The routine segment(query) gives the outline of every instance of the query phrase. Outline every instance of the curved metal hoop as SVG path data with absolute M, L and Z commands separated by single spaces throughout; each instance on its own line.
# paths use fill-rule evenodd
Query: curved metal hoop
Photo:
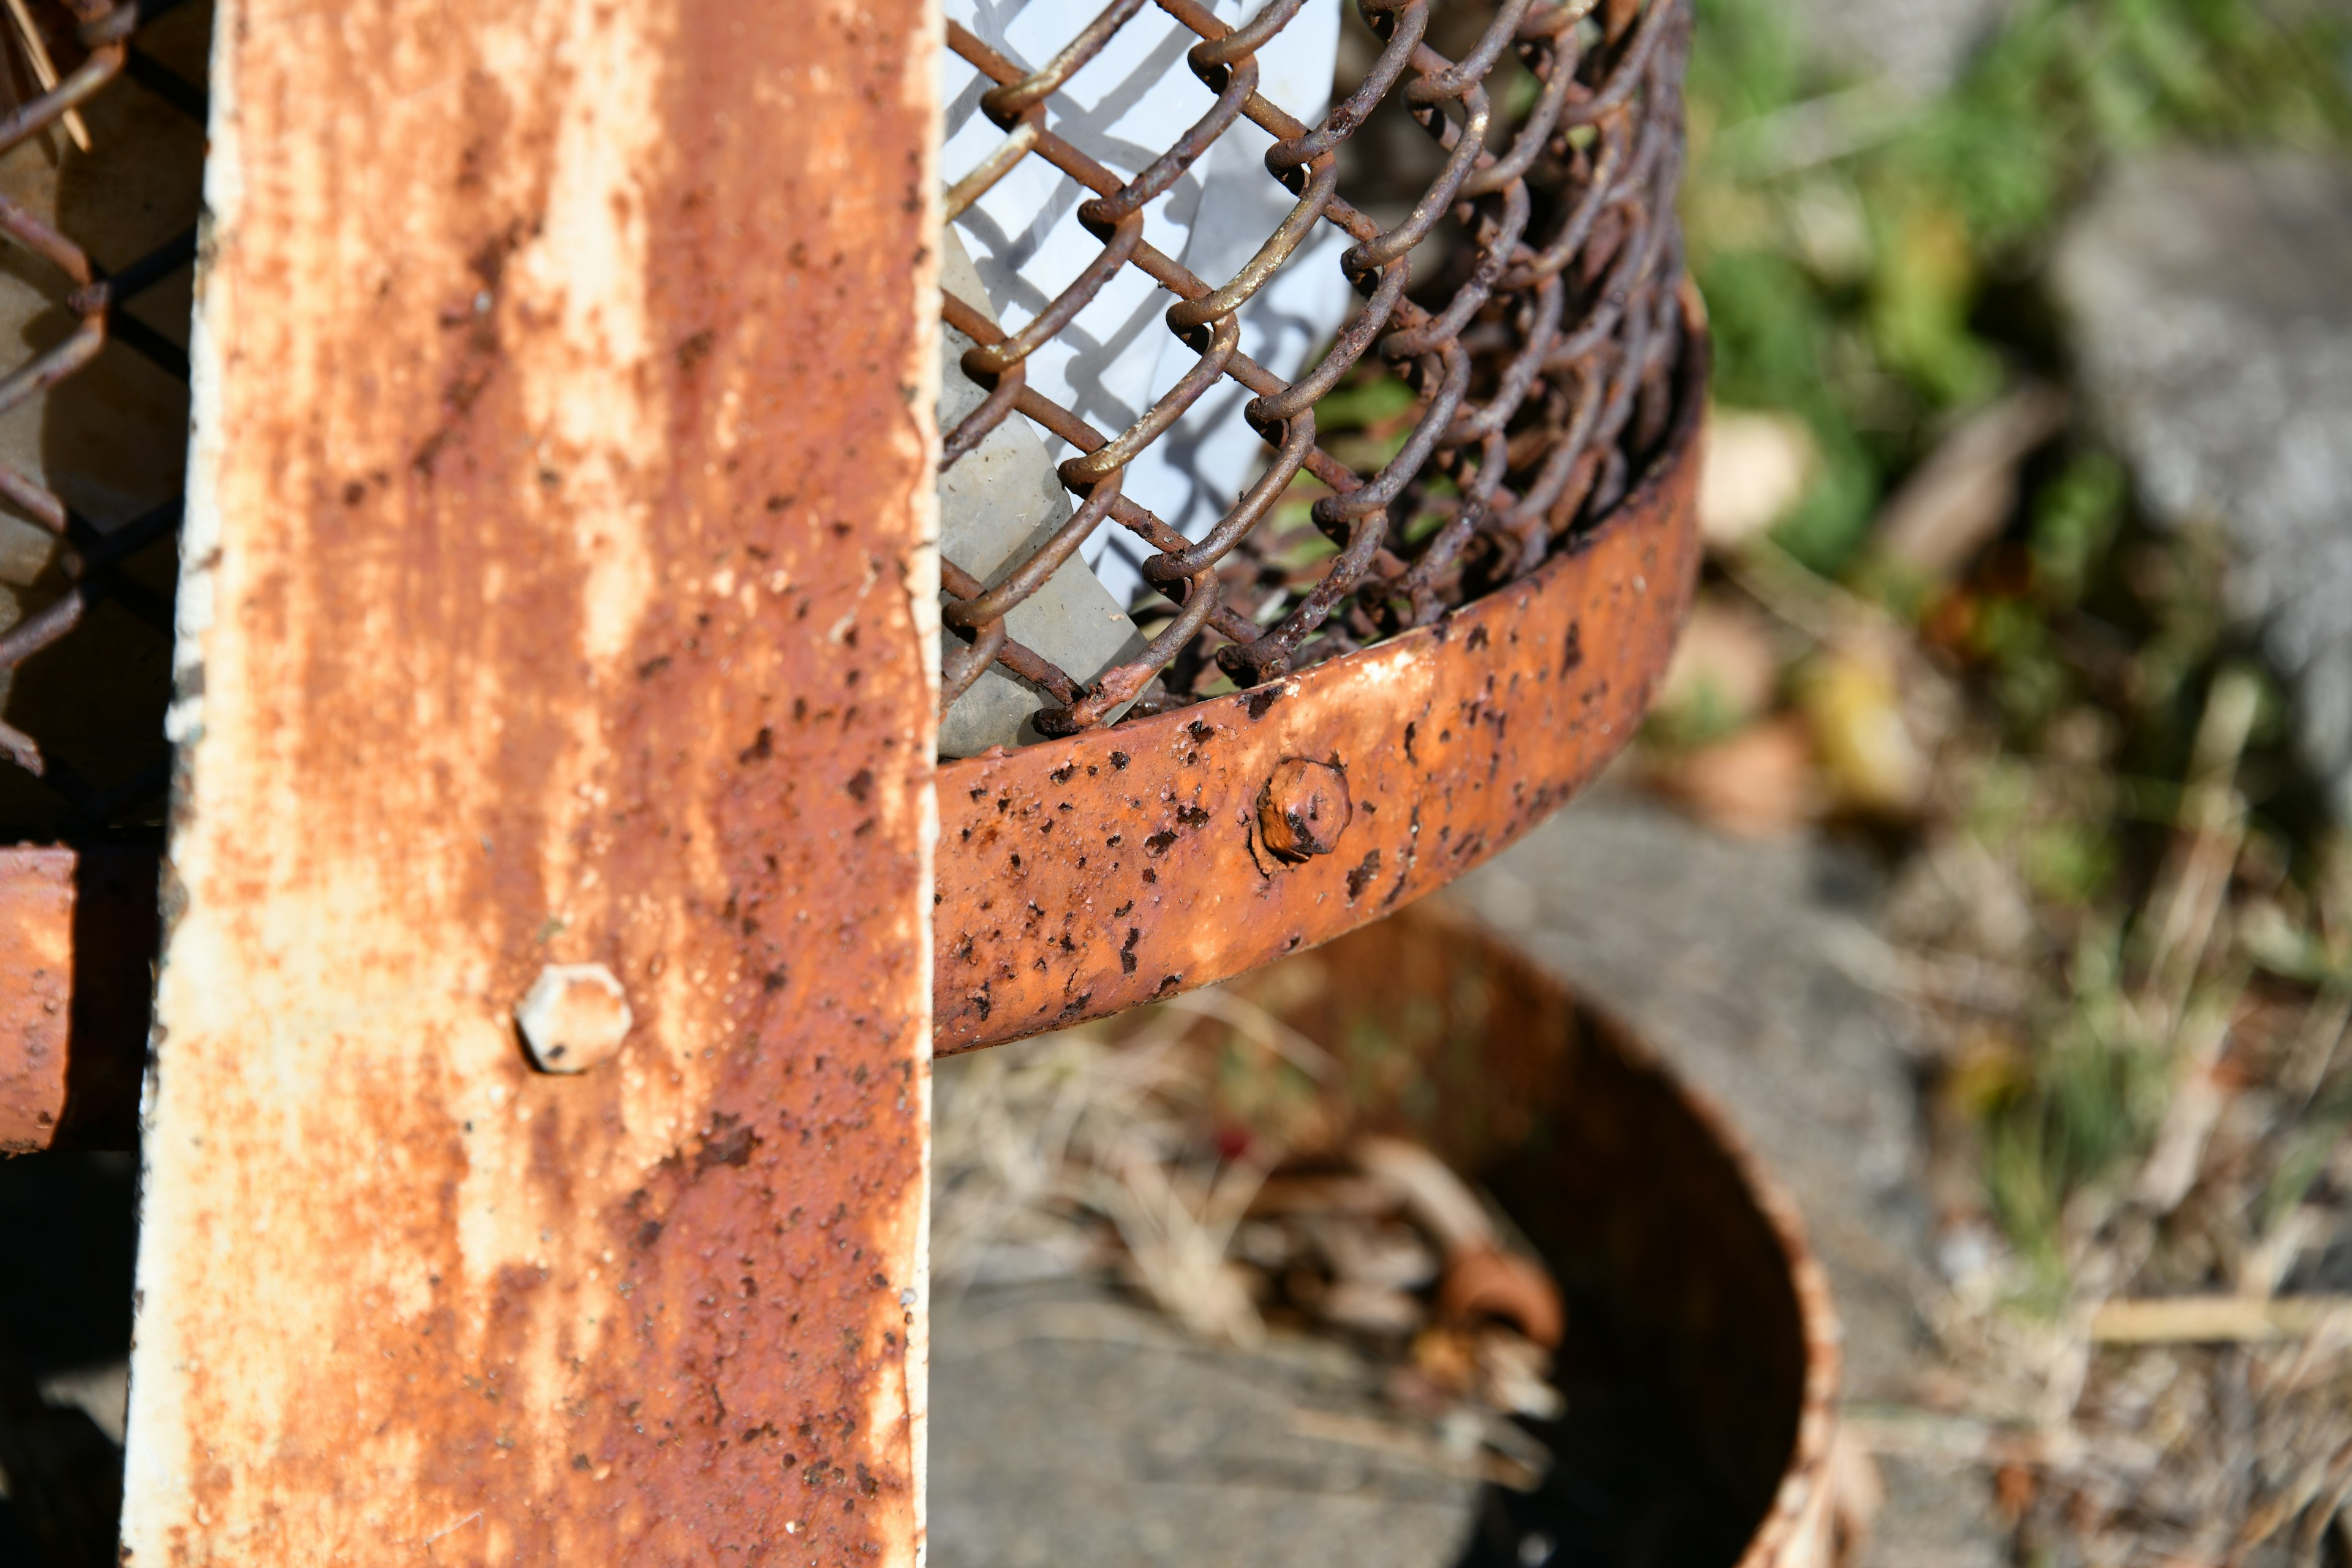
M 1685 287 L 1675 414 L 1660 452 L 1608 519 L 1528 575 L 1426 626 L 1250 691 L 1003 754 L 946 764 L 938 778 L 941 834 L 934 917 L 936 1051 L 953 1054 L 1080 1022 L 1217 981 L 1339 935 L 1440 887 L 1489 857 L 1577 794 L 1633 736 L 1664 669 L 1695 588 L 1700 556 L 1694 510 L 1708 353 L 1701 306 Z M 1275 771 L 1295 758 L 1340 773 L 1349 810 L 1328 852 L 1288 860 L 1267 846 L 1260 820 Z

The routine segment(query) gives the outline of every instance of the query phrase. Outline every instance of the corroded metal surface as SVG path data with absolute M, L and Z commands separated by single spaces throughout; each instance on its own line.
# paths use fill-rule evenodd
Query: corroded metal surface
M 174 737 L 180 748 L 142 1235 L 123 1540 L 133 1564 L 901 1563 L 918 1555 L 936 574 L 931 544 L 936 15 L 917 0 L 761 7 L 666 0 L 619 7 L 236 2 L 219 9 Z M 572 1076 L 531 1070 L 512 1013 L 546 965 L 600 963 L 623 986 L 634 1022 L 615 1058 Z
M 1052 700 L 1035 727 L 1066 735 L 1263 683 L 1418 626 L 1526 576 L 1617 507 L 1669 426 L 1680 325 L 1681 239 L 1673 207 L 1684 154 L 1681 85 L 1691 16 L 1685 0 L 1514 0 L 1475 7 L 1450 0 L 1356 0 L 1375 58 L 1318 125 L 1307 126 L 1259 92 L 1260 56 L 1301 20 L 1300 0 L 1270 0 L 1234 27 L 1196 0 L 1156 0 L 1196 40 L 1183 59 L 1213 102 L 1172 146 L 1134 148 L 1117 171 L 1081 150 L 1089 121 L 1061 92 L 1097 61 L 1116 57 L 1144 5 L 1117 0 L 1032 68 L 950 24 L 950 48 L 993 85 L 979 103 L 1004 137 L 946 194 L 954 218 L 1008 180 L 1044 179 L 1102 248 L 1011 333 L 991 321 L 986 301 L 945 296 L 945 321 L 974 341 L 960 365 L 989 395 L 946 437 L 942 464 L 952 468 L 1015 412 L 1076 453 L 1059 467 L 1063 485 L 1083 504 L 1052 537 L 984 583 L 948 563 L 946 622 L 971 642 L 957 670 L 973 677 L 990 658 Z M 1027 383 L 1025 367 L 1131 267 L 1165 292 L 1167 330 L 1197 357 L 1126 429 L 1105 431 Z M 1005 633 L 1005 618 L 1108 521 L 1149 547 L 1141 574 L 1166 600 L 1148 647 L 1086 685 Z M 1218 147 L 1245 153 L 1249 125 L 1275 139 L 1262 163 L 1292 204 L 1234 277 L 1202 279 L 1145 238 L 1148 212 Z M 1139 457 L 1228 379 L 1254 395 L 1245 415 L 1265 445 L 1265 465 L 1220 517 L 1188 539 L 1127 485 Z M 1285 268 L 1338 267 L 1363 301 L 1311 369 L 1288 381 L 1241 349 L 1244 310 Z M 1384 103 L 1403 107 L 1433 149 L 1427 175 L 1388 226 L 1343 193 L 1343 156 Z M 1402 392 L 1407 416 L 1369 458 L 1318 434 L 1331 393 Z M 1452 219 L 1446 262 L 1412 278 L 1414 253 Z M 1313 250 L 1327 223 L 1352 242 L 1336 260 Z
M 1428 626 L 1251 692 L 1005 754 L 948 763 L 940 773 L 941 841 L 935 978 L 940 1050 L 965 1050 L 1102 1015 L 1223 978 L 1338 935 L 1441 886 L 1501 847 L 1575 794 L 1633 735 L 1663 672 L 1695 584 L 1699 557 L 1693 510 L 1705 355 L 1700 328 L 1680 366 L 1680 412 L 1660 458 L 1611 519 L 1532 574 Z M 1266 846 L 1258 815 L 1263 795 L 1286 758 L 1317 761 L 1344 773 L 1353 815 L 1332 853 L 1289 859 Z
M 1299 13 L 1278 2 L 1238 32 L 1187 0 L 1160 7 L 1200 37 L 1189 66 L 1216 93 L 1216 109 L 1168 155 L 1125 177 L 1095 165 L 1053 132 L 1054 95 L 1139 8 L 1115 5 L 1076 50 L 1033 76 L 961 31 L 951 47 L 1001 83 L 988 102 L 1008 129 L 1007 154 L 948 195 L 962 208 L 1022 160 L 1039 160 L 1117 221 L 1105 255 L 1146 272 L 1179 306 L 1171 324 L 1202 339 L 1202 368 L 1134 430 L 1109 439 L 1022 384 L 1023 359 L 1103 284 L 1098 268 L 1013 338 L 952 300 L 947 316 L 975 334 L 967 367 L 992 389 L 945 445 L 953 462 L 1014 412 L 1091 454 L 1064 468 L 1084 506 L 1045 553 L 1057 563 L 1105 521 L 1150 541 L 1171 605 L 1150 650 L 1089 695 L 1002 634 L 1003 613 L 1050 573 L 1010 565 L 983 584 L 949 566 L 950 619 L 977 639 L 950 685 L 969 685 L 992 657 L 1065 706 L 1047 721 L 1083 728 L 1132 711 L 1104 754 L 1170 759 L 1191 748 L 1150 739 L 1150 714 L 1202 697 L 1223 679 L 1293 675 L 1286 733 L 1338 742 L 1298 719 L 1300 707 L 1358 707 L 1349 749 L 1397 754 L 1418 710 L 1391 684 L 1348 692 L 1302 674 L 1386 637 L 1400 650 L 1464 601 L 1520 604 L 1548 559 L 1582 563 L 1549 581 L 1595 570 L 1586 541 L 1608 533 L 1643 467 L 1670 436 L 1682 330 L 1674 298 L 1681 255 L 1670 209 L 1681 159 L 1679 79 L 1689 17 L 1678 0 L 1593 6 L 1512 0 L 1444 57 L 1428 42 L 1462 6 L 1446 0 L 1382 0 L 1358 8 L 1381 45 L 1358 88 L 1317 128 L 1296 123 L 1254 90 L 1256 49 Z M 1155 905 L 1223 903 L 1290 854 L 1264 839 L 1248 858 L 1150 866 L 1156 877 L 1241 876 L 1241 880 L 1147 884 L 1143 918 L 1083 963 L 1066 930 L 1040 952 L 976 954 L 1011 938 L 1003 921 L 967 920 L 947 945 L 941 995 L 971 1016 L 948 1037 L 970 1044 L 1147 997 L 1129 979 L 1157 962 L 1151 984 L 1189 984 L 1282 950 L 1244 940 L 1227 952 L 1151 951 Z M 502 339 L 522 324 L 499 279 L 512 258 L 553 244 L 509 213 L 504 229 L 477 226 L 465 272 L 435 302 L 435 372 L 392 364 L 380 385 L 442 408 L 411 451 L 322 482 L 352 496 L 336 519 L 362 516 L 390 486 L 436 473 L 443 445 L 499 383 Z M 1246 277 L 1216 288 L 1135 238 L 1146 202 L 1244 121 L 1282 139 L 1298 205 Z M 1118 467 L 1221 374 L 1251 388 L 1273 466 L 1203 543 L 1182 541 L 1123 491 Z M 1235 314 L 1320 224 L 1345 233 L 1365 307 L 1319 369 L 1289 386 L 1233 347 Z M 1444 170 L 1408 215 L 1385 229 L 1341 195 L 1336 172 L 1350 138 L 1384 100 L 1410 105 Z M 177 504 L 152 510 L 101 541 L 48 498 L 61 535 L 80 542 L 83 578 L 63 599 L 0 640 L 0 665 L 49 645 L 105 595 L 150 616 L 161 608 L 118 568 L 124 552 L 170 531 Z M 1434 884 L 1441 861 L 1379 828 L 1377 799 L 1307 877 L 1285 880 L 1282 907 L 1378 873 L 1402 897 Z M 1359 473 L 1318 442 L 1315 403 L 1336 387 L 1355 397 L 1384 377 L 1411 386 L 1417 400 L 1388 462 Z M 446 198 L 462 209 L 507 175 L 482 162 L 510 143 L 495 69 Z M 70 798 L 75 822 L 100 821 L 153 793 L 152 766 L 96 790 L 24 736 L 20 748 Z M 1592 620 L 1588 689 L 1624 691 L 1656 644 Z M 581 500 L 603 479 L 508 454 L 544 491 L 501 498 L 525 507 Z M 839 309 L 823 321 L 824 354 L 796 366 L 795 395 L 818 400 L 856 348 L 840 342 Z M 1451 264 L 1407 292 L 1408 253 L 1451 214 L 1465 241 Z M 719 340 L 708 322 L 669 346 L 683 381 Z M 1419 791 L 1454 797 L 1484 787 L 1413 759 Z M 385 288 L 415 270 L 404 242 L 361 268 Z M 76 293 L 89 334 L 138 321 L 100 310 L 105 285 Z M 152 282 L 191 240 L 127 268 L 113 294 Z M 555 335 L 607 331 L 549 303 L 540 313 Z M 1541 637 L 1490 613 L 1478 634 L 1520 646 Z M 532 417 L 545 424 L 584 400 L 541 389 Z M 942 891 L 988 889 L 992 869 L 955 867 Z M 662 236 L 676 219 L 649 206 L 615 222 Z M 1384 679 L 1427 662 L 1407 650 L 1399 660 L 1346 667 Z M 1280 567 L 1317 529 L 1341 550 Z M 1223 698 L 1182 722 L 1216 728 L 1240 700 Z M 69 245 L 53 256 L 71 282 L 89 271 Z M 610 247 L 589 242 L 575 253 L 593 275 Z M 1511 829 L 1456 828 L 1448 849 Z M 1592 719 L 1622 739 L 1632 708 Z M 1318 938 L 1276 909 L 1284 941 Z M 987 973 L 1018 962 L 1018 995 Z M 597 131 L 567 156 L 598 156 Z M 38 250 L 41 234 L 0 223 Z M 1238 784 L 1262 796 L 1269 773 Z
M 152 852 L 119 847 L 78 850 L 49 847 L 0 847 L 0 1153 L 61 1148 L 128 1150 L 134 1145 L 137 1104 L 149 1023 L 150 971 L 156 949 L 156 859 Z
M 73 852 L 57 848 L 0 848 L 0 1154 L 48 1148 L 63 1112 L 66 1099 L 68 1030 L 72 992 Z

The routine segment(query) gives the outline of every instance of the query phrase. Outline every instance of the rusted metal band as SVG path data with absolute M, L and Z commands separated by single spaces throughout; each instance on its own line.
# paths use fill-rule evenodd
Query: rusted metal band
M 79 851 L 65 847 L 0 847 L 0 1154 L 50 1149 L 129 1149 L 135 1143 L 137 1107 L 150 1017 L 151 973 L 156 942 L 156 858 L 152 852 L 115 847 Z
M 1336 936 L 1432 890 L 1491 855 L 1579 791 L 1631 737 L 1664 670 L 1695 584 L 1699 554 L 1693 512 L 1706 354 L 1703 327 L 1692 321 L 1676 379 L 1677 413 L 1660 456 L 1607 521 L 1527 576 L 1428 626 L 1270 686 L 997 756 L 951 763 L 940 774 L 940 847 L 934 984 L 938 1050 L 960 1052 L 1091 1018 L 1221 979 Z M 1288 864 L 1266 851 L 1256 822 L 1260 796 L 1278 764 L 1297 757 L 1342 769 L 1355 812 L 1331 853 Z

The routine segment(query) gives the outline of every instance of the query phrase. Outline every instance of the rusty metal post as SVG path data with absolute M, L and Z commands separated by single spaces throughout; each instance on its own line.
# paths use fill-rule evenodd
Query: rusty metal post
M 218 11 L 174 736 L 180 745 L 150 1105 L 123 1543 L 131 1564 L 897 1563 L 919 1555 L 935 693 L 936 7 L 926 0 L 454 6 L 442 0 L 224 0 Z M 535 1070 L 514 1015 L 548 967 L 619 996 L 583 1028 L 626 1027 L 617 1055 L 574 1073 Z

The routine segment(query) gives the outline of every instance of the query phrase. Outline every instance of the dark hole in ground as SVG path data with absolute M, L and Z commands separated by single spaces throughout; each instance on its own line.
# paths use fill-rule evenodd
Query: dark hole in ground
M 1490 1174 L 1489 1184 L 1553 1269 L 1568 1302 L 1568 1334 L 1556 1356 L 1554 1382 L 1568 1404 L 1560 1420 L 1519 1422 L 1553 1454 L 1553 1465 L 1533 1493 L 1487 1486 L 1459 1568 L 1727 1568 L 1739 1560 L 1769 1506 L 1793 1437 L 1797 1379 L 1792 1305 L 1763 1237 L 1708 1233 L 1746 1228 L 1729 1190 L 1694 1198 L 1692 1166 L 1673 1170 L 1672 1134 L 1594 1142 L 1595 1164 L 1580 1170 L 1579 1134 L 1556 1142 L 1542 1132 Z M 1619 1078 L 1604 1099 L 1661 1097 L 1630 1120 L 1672 1115 L 1659 1083 L 1612 1061 L 1572 1078 Z M 1685 1268 L 1657 1254 L 1683 1251 Z M 1695 1185 L 1715 1188 L 1702 1170 Z M 1683 1237 L 1660 1248 L 1656 1237 Z
M 1554 1456 L 1554 1465 L 1534 1493 L 1521 1493 L 1489 1485 L 1482 1493 L 1476 1522 L 1457 1568 L 1719 1568 L 1738 1562 L 1754 1528 L 1756 1510 L 1726 1478 L 1697 1459 L 1707 1447 L 1686 1405 L 1666 1381 L 1639 1368 L 1609 1320 L 1604 1299 L 1589 1293 L 1569 1297 L 1570 1332 L 1559 1355 L 1554 1381 L 1567 1400 L 1568 1412 L 1559 1422 L 1521 1421 Z

